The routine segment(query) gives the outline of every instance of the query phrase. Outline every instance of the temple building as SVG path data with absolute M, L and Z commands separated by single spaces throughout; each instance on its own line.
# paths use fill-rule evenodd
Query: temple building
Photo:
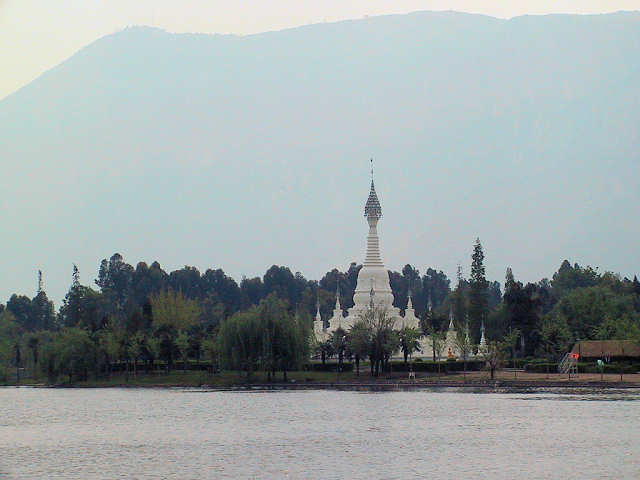
M 317 341 L 322 342 L 329 338 L 331 334 L 339 328 L 348 331 L 362 314 L 374 307 L 385 311 L 394 321 L 396 330 L 405 327 L 421 329 L 420 320 L 416 315 L 412 303 L 411 292 L 408 293 L 408 301 L 403 316 L 398 308 L 393 305 L 394 296 L 390 286 L 389 275 L 382 260 L 377 229 L 378 222 L 382 217 L 382 209 L 375 189 L 372 171 L 372 176 L 369 195 L 364 208 L 364 213 L 368 226 L 368 233 L 366 241 L 366 252 L 363 265 L 358 274 L 356 287 L 353 298 L 354 306 L 349 308 L 345 317 L 341 308 L 339 290 L 336 291 L 336 304 L 327 326 L 321 317 L 318 304 L 316 317 L 314 321 L 314 330 Z M 440 352 L 440 358 L 459 357 L 459 352 L 456 344 L 457 332 L 454 325 L 453 310 L 450 310 L 450 319 L 445 341 Z M 420 340 L 421 351 L 414 353 L 413 357 L 434 358 L 432 338 L 424 334 Z M 431 303 L 429 299 L 428 309 L 431 314 Z

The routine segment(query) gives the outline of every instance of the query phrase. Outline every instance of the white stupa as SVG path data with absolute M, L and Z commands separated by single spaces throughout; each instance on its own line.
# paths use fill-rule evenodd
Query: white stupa
M 354 306 L 349 309 L 346 317 L 335 318 L 335 313 L 330 321 L 329 332 L 335 331 L 339 327 L 347 330 L 369 309 L 373 290 L 373 297 L 376 307 L 387 311 L 388 315 L 396 320 L 398 328 L 402 320 L 399 309 L 393 306 L 394 296 L 390 286 L 388 273 L 381 258 L 377 225 L 382 215 L 381 206 L 375 190 L 372 170 L 372 175 L 369 196 L 365 205 L 364 213 L 369 227 L 367 238 L 365 261 L 358 274 L 356 287 L 353 298 Z M 338 299 L 336 307 L 340 305 Z
M 314 325 L 317 340 L 323 341 L 339 328 L 348 332 L 355 322 L 360 319 L 361 315 L 374 307 L 385 310 L 395 322 L 394 328 L 400 329 L 406 326 L 412 328 L 420 329 L 420 322 L 413 307 L 411 292 L 409 294 L 404 316 L 401 316 L 400 311 L 397 307 L 393 306 L 394 298 L 390 285 L 389 276 L 381 257 L 377 225 L 382 215 L 382 209 L 375 190 L 372 170 L 372 175 L 369 195 L 365 205 L 364 214 L 369 228 L 367 238 L 365 259 L 363 265 L 358 274 L 356 287 L 353 298 L 354 306 L 349 308 L 345 317 L 341 307 L 339 289 L 336 293 L 336 304 L 328 325 L 326 329 L 321 328 L 322 322 L 319 316 L 319 309 Z M 449 326 L 443 348 L 440 354 L 440 359 L 446 359 L 449 353 L 457 357 L 458 351 L 456 344 L 457 333 L 455 329 L 453 311 L 451 311 Z M 435 356 L 433 350 L 433 340 L 430 335 L 425 335 L 420 338 L 420 352 L 416 352 L 414 356 L 430 359 Z M 427 306 L 429 316 L 433 315 L 430 297 Z M 403 355 L 398 350 L 397 355 Z
M 453 307 L 450 307 L 449 322 L 448 330 L 446 331 L 445 348 L 444 354 L 449 357 L 449 353 L 455 357 L 458 357 L 459 355 L 458 349 L 456 344 L 457 336 L 457 332 L 455 328 L 454 322 L 454 318 Z
M 486 353 L 488 348 L 485 336 L 485 332 L 484 321 L 482 321 L 481 326 L 481 336 L 480 341 L 478 347 L 478 352 L 480 353 Z
M 411 292 L 409 292 L 408 297 L 407 308 L 406 306 L 404 317 L 402 317 L 402 327 L 414 328 L 420 330 L 420 321 L 415 314 L 415 311 L 412 304 Z
M 325 326 L 320 313 L 320 308 L 319 299 L 317 299 L 317 310 L 316 315 L 314 321 L 314 333 L 317 341 L 322 342 L 326 339 L 327 335 Z
M 346 331 L 351 326 L 349 325 L 347 326 L 344 321 L 343 312 L 340 302 L 340 294 L 339 283 L 336 289 L 336 303 L 331 317 L 329 321 L 329 325 L 328 332 L 330 333 L 340 328 Z

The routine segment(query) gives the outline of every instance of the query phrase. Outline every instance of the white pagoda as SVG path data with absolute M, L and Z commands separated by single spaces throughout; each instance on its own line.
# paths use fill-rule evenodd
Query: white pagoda
M 365 259 L 363 265 L 358 274 L 356 287 L 353 298 L 354 306 L 349 308 L 345 317 L 340 304 L 340 292 L 337 288 L 335 308 L 326 328 L 320 316 L 319 306 L 314 323 L 314 330 L 317 341 L 323 342 L 334 332 L 339 328 L 348 331 L 362 314 L 374 307 L 384 310 L 395 322 L 395 328 L 400 329 L 404 327 L 420 329 L 420 321 L 413 308 L 411 292 L 408 292 L 407 306 L 403 316 L 398 308 L 393 305 L 394 296 L 390 286 L 388 271 L 385 267 L 381 257 L 377 225 L 382 215 L 382 209 L 375 190 L 372 171 L 372 176 L 369 195 L 365 205 L 364 214 L 369 228 L 367 238 Z M 458 334 L 455 328 L 453 310 L 451 309 L 449 319 L 449 325 L 440 358 L 445 359 L 449 356 L 459 356 L 456 340 Z M 420 340 L 421 352 L 417 352 L 412 356 L 430 359 L 434 356 L 431 336 L 423 335 Z M 431 314 L 431 302 L 429 298 L 428 309 Z
M 339 300 L 339 295 L 337 295 L 336 308 L 329 322 L 328 332 L 331 333 L 339 328 L 349 330 L 353 325 L 370 307 L 372 297 L 376 308 L 386 310 L 388 315 L 396 321 L 396 326 L 400 326 L 403 319 L 398 308 L 393 306 L 394 296 L 390 286 L 388 273 L 381 258 L 377 225 L 382 215 L 382 209 L 375 190 L 374 182 L 372 177 L 369 196 L 365 205 L 364 213 L 369 227 L 365 259 L 363 265 L 358 274 L 357 283 L 353 298 L 354 306 L 349 309 L 346 318 L 342 316 Z

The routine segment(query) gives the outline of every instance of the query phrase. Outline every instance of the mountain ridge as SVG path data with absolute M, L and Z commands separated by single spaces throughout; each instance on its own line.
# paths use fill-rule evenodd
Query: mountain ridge
M 118 250 L 130 261 L 159 259 L 168 269 L 191 263 L 202 268 L 220 266 L 235 276 L 259 274 L 273 263 L 286 264 L 312 278 L 334 267 L 362 258 L 365 232 L 361 212 L 368 189 L 368 158 L 376 157 L 377 186 L 385 216 L 381 223 L 383 260 L 394 270 L 411 261 L 419 268 L 438 267 L 453 275 L 457 261 L 465 264 L 476 235 L 486 244 L 489 277 L 499 279 L 508 264 L 527 281 L 551 274 L 565 257 L 631 275 L 640 268 L 640 260 L 631 243 L 639 228 L 627 220 L 637 215 L 638 131 L 640 32 L 639 12 L 576 16 L 528 16 L 503 19 L 471 14 L 422 12 L 312 25 L 245 36 L 167 33 L 159 29 L 131 28 L 102 38 L 0 102 L 0 157 L 3 167 L 0 221 L 9 228 L 6 243 L 8 278 L 20 278 L 19 285 L 0 284 L 0 299 L 32 284 L 32 272 L 41 267 L 58 286 L 54 299 L 65 291 L 70 263 L 76 261 L 86 276 L 101 259 Z

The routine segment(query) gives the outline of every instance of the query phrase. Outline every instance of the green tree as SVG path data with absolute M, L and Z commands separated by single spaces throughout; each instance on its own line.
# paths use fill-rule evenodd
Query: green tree
M 181 357 L 183 361 L 183 372 L 186 372 L 188 358 L 189 348 L 189 337 L 187 333 L 182 329 L 178 334 L 176 338 L 176 344 L 178 348 Z
M 445 299 L 450 293 L 450 281 L 442 271 L 437 271 L 431 268 L 428 268 L 425 274 L 422 278 L 422 285 L 425 296 L 432 301 L 432 306 L 434 309 L 440 307 L 443 303 Z M 440 324 L 435 326 L 439 328 Z
M 625 346 L 628 340 L 631 340 L 640 343 L 640 323 L 637 315 L 633 315 L 627 314 L 617 317 L 608 314 L 600 326 L 596 329 L 595 336 L 601 340 L 615 340 L 620 348 L 621 356 L 625 357 Z M 620 381 L 623 381 L 624 365 L 622 359 L 619 363 L 620 367 Z
M 15 321 L 16 326 L 24 330 L 31 331 L 35 330 L 37 326 L 32 317 L 32 309 L 31 300 L 28 296 L 13 294 L 7 302 L 6 306 L 6 310 L 11 313 Z
M 46 294 L 43 290 L 40 290 L 31 302 L 30 323 L 30 328 L 27 329 L 32 331 L 37 330 L 52 330 L 55 325 L 55 315 L 53 302 L 49 300 Z
M 111 378 L 112 367 L 118 357 L 120 349 L 117 333 L 115 329 L 114 322 L 111 320 L 106 323 L 103 329 L 100 330 L 97 335 L 97 343 L 98 353 L 100 358 L 104 364 L 108 378 Z M 73 329 L 78 327 L 69 327 Z
M 90 288 L 80 284 L 78 267 L 74 264 L 72 275 L 72 283 L 63 301 L 58 314 L 58 321 L 62 326 L 71 327 L 80 327 L 88 329 L 91 332 L 95 332 L 102 327 L 103 319 L 116 311 L 109 304 L 108 299 L 98 292 Z
M 211 363 L 211 374 L 215 373 L 217 371 L 218 357 L 219 356 L 218 343 L 215 337 L 211 336 L 205 337 L 202 343 L 205 354 Z
M 511 352 L 511 356 L 513 364 L 514 377 L 517 377 L 517 372 L 515 362 L 515 349 L 517 344 L 520 337 L 520 331 L 517 329 L 512 329 L 504 338 L 503 343 L 502 341 L 503 348 L 507 349 Z
M 332 332 L 329 340 L 332 346 L 333 351 L 337 353 L 338 359 L 337 371 L 341 373 L 345 352 L 348 344 L 347 339 L 347 332 L 340 327 Z
M 145 351 L 145 345 L 146 339 L 142 332 L 136 332 L 131 339 L 130 349 L 130 353 L 133 360 L 133 367 L 134 377 L 137 377 L 137 368 L 138 362 L 142 356 Z
M 558 319 L 554 319 L 547 315 L 542 322 L 539 331 L 539 336 L 541 340 L 541 352 L 547 360 L 547 376 L 549 373 L 549 363 L 557 361 L 563 353 L 567 352 L 570 347 L 571 341 L 571 335 L 566 320 L 562 317 Z
M 145 346 L 148 357 L 149 363 L 152 370 L 154 367 L 154 362 L 160 358 L 161 347 L 160 344 L 161 342 L 159 338 L 155 336 L 146 336 L 145 339 Z
M 43 351 L 43 360 L 40 365 L 51 381 L 55 381 L 62 376 L 68 376 L 68 383 L 73 383 L 74 379 L 83 380 L 87 380 L 89 370 L 93 367 L 94 351 L 94 344 L 91 340 L 86 330 L 78 328 L 63 328 L 55 337 L 52 343 L 48 345 Z
M 361 319 L 366 322 L 371 331 L 372 336 L 371 349 L 369 354 L 372 376 L 379 376 L 380 372 L 389 361 L 394 352 L 398 350 L 399 344 L 397 332 L 394 329 L 395 321 L 384 308 L 374 307 L 367 310 L 361 314 Z
M 253 307 L 244 312 L 239 312 L 226 319 L 221 323 L 218 335 L 218 348 L 224 367 L 230 369 L 236 369 L 245 371 L 249 381 L 253 372 L 262 358 L 263 351 L 262 334 L 260 327 L 259 316 L 257 307 Z
M 163 292 L 151 296 L 150 301 L 152 309 L 153 323 L 152 323 L 155 334 L 160 340 L 160 355 L 166 362 L 166 369 L 168 373 L 171 370 L 175 356 L 179 351 L 176 340 L 180 332 L 186 332 L 197 323 L 200 313 L 200 308 L 197 301 L 188 299 L 180 292 L 171 291 Z
M 628 294 L 617 294 L 609 288 L 599 286 L 576 288 L 566 294 L 555 306 L 551 312 L 553 319 L 557 321 L 561 317 L 565 317 L 573 339 L 595 339 L 600 337 L 603 333 L 601 325 L 606 318 L 616 319 L 627 318 L 637 318 L 633 296 Z
M 40 337 L 37 333 L 33 333 L 27 337 L 27 346 L 31 352 L 34 365 L 37 366 L 39 357 Z
M 567 260 L 564 260 L 561 265 L 558 271 L 553 275 L 551 283 L 553 295 L 556 299 L 560 299 L 575 289 L 580 288 L 592 287 L 597 285 L 600 279 L 598 272 L 590 266 L 582 267 L 576 263 L 573 267 Z
M 320 356 L 322 364 L 326 364 L 326 359 L 334 356 L 336 352 L 333 347 L 333 344 L 330 339 L 326 339 L 326 340 L 316 343 L 314 347 L 316 354 Z
M 100 288 L 102 293 L 115 305 L 115 314 L 119 317 L 123 317 L 125 313 L 127 305 L 133 296 L 132 284 L 134 275 L 134 270 L 132 266 L 124 262 L 122 256 L 118 253 L 114 253 L 109 260 L 103 259 L 99 269 L 98 278 L 95 282 Z
M 348 335 L 349 348 L 355 357 L 356 369 L 356 375 L 359 376 L 360 370 L 360 361 L 366 359 L 372 350 L 372 335 L 371 326 L 365 321 L 358 319 L 352 326 Z
M 398 333 L 398 337 L 401 351 L 403 352 L 404 359 L 404 363 L 407 364 L 409 357 L 415 352 L 420 350 L 420 345 L 419 341 L 421 334 L 419 330 L 415 328 L 403 327 Z
M 14 346 L 19 337 L 19 329 L 15 318 L 11 311 L 5 308 L 0 314 L 0 382 L 7 383 L 12 371 L 11 366 L 15 353 Z
M 479 238 L 475 241 L 472 257 L 470 280 L 469 301 L 469 310 L 470 326 L 473 338 L 477 338 L 481 323 L 486 322 L 488 313 L 488 283 L 485 276 L 484 253 Z
M 434 361 L 437 361 L 438 367 L 438 374 L 440 377 L 441 371 L 441 360 L 446 340 L 446 332 L 439 332 L 432 328 L 430 331 L 430 338 L 432 346 L 432 350 L 434 354 Z
M 173 327 L 177 330 L 186 330 L 197 323 L 200 312 L 200 308 L 197 301 L 191 300 L 187 298 L 180 292 L 170 290 L 165 292 L 161 292 L 150 297 L 150 302 L 152 307 L 153 323 L 154 329 L 163 326 Z
M 290 313 L 285 302 L 278 298 L 275 294 L 271 294 L 261 302 L 258 308 L 258 333 L 261 337 L 262 352 L 260 356 L 264 368 L 269 374 L 273 374 L 277 370 L 281 370 L 283 374 L 283 380 L 287 382 L 287 372 L 296 368 L 301 364 L 302 360 L 308 356 L 308 336 L 310 332 L 304 327 L 304 320 Z

